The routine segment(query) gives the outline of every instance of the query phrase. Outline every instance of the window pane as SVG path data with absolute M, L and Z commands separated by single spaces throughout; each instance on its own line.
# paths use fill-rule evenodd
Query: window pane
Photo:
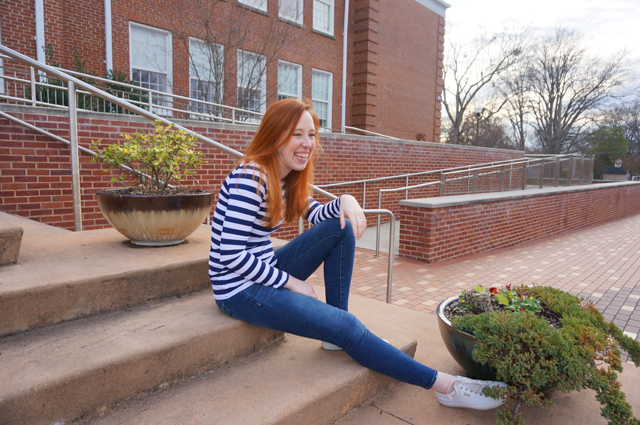
M 239 0 L 239 2 L 258 9 L 266 11 L 267 9 L 267 0 Z
M 160 71 L 167 72 L 168 68 L 167 59 L 167 34 L 156 32 L 133 26 L 131 28 L 132 66 L 138 68 L 148 68 Z
M 279 12 L 280 16 L 290 20 L 298 22 L 302 20 L 302 10 L 303 6 L 302 4 L 302 0 L 280 0 L 279 7 Z
M 312 73 L 312 98 L 315 100 L 329 101 L 329 75 L 317 73 Z
M 315 111 L 319 118 L 320 124 L 320 126 L 325 127 L 329 126 L 328 125 L 328 103 L 322 102 L 313 101 L 312 104 L 313 110 Z
M 330 32 L 330 26 L 329 28 L 330 18 L 330 4 L 318 0 L 314 0 L 313 21 L 313 27 L 323 31 Z
M 298 97 L 298 87 L 299 85 L 298 80 L 299 68 L 295 66 L 288 64 L 284 64 L 280 63 L 278 69 L 278 89 L 279 95 L 284 95 L 287 97 Z

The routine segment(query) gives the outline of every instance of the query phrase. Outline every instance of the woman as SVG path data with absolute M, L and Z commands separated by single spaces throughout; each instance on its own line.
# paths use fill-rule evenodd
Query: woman
M 316 137 L 319 125 L 318 117 L 309 106 L 295 99 L 285 99 L 274 104 L 268 109 L 254 138 L 240 164 L 226 179 L 221 189 L 213 220 L 209 272 L 217 305 L 224 313 L 250 324 L 323 341 L 322 348 L 343 350 L 362 365 L 401 381 L 435 390 L 439 403 L 453 407 L 463 407 L 485 410 L 497 407 L 503 403 L 480 394 L 483 386 L 490 385 L 505 386 L 498 382 L 476 381 L 436 371 L 421 364 L 367 330 L 363 324 L 347 311 L 356 240 L 361 237 L 366 227 L 365 215 L 354 197 L 345 194 L 323 206 L 310 197 L 309 185 L 313 180 L 314 163 L 318 157 L 319 141 Z M 268 238 L 284 222 L 296 222 L 301 215 L 314 226 L 275 252 Z M 318 301 L 312 285 L 305 280 L 324 262 L 326 303 Z

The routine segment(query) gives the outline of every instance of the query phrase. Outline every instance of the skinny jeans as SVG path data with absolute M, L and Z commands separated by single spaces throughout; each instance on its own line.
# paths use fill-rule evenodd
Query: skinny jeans
M 324 271 L 326 303 L 282 288 L 276 289 L 256 283 L 228 299 L 215 301 L 221 311 L 228 315 L 253 325 L 331 343 L 340 347 L 350 356 L 363 366 L 397 380 L 430 389 L 436 380 L 438 372 L 420 363 L 372 333 L 352 314 L 348 312 L 348 301 L 355 254 L 355 238 L 348 219 L 345 228 L 341 230 L 339 219 L 328 219 L 314 226 L 274 252 L 278 260 L 278 268 L 305 282 L 324 261 Z

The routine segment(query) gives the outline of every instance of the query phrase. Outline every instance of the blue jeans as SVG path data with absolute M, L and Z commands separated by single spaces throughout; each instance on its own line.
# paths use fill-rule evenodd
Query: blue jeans
M 355 253 L 355 240 L 349 221 L 343 230 L 338 219 L 331 219 L 314 226 L 275 252 L 280 269 L 301 280 L 306 280 L 324 261 L 324 271 L 326 303 L 282 288 L 276 289 L 258 284 L 253 285 L 229 299 L 216 301 L 222 312 L 250 324 L 300 336 L 324 341 L 337 345 L 363 366 L 398 380 L 430 389 L 437 377 L 437 371 L 425 366 L 370 332 L 355 316 L 347 311 L 349 292 Z

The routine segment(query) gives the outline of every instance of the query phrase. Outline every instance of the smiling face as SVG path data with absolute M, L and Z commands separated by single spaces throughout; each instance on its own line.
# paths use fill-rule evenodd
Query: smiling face
M 309 112 L 305 111 L 302 115 L 296 126 L 292 136 L 277 150 L 277 154 L 280 164 L 280 175 L 281 179 L 285 178 L 292 170 L 300 171 L 304 170 L 314 151 L 315 145 L 315 130 L 313 118 Z

